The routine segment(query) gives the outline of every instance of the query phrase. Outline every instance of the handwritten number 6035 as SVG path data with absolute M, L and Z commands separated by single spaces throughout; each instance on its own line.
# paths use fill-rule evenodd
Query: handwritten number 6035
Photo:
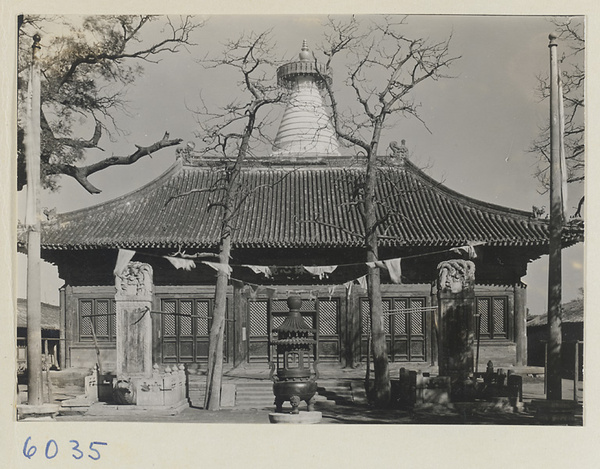
M 59 447 L 55 440 L 51 439 L 47 441 L 45 449 L 45 455 L 46 459 L 53 459 L 59 454 Z M 99 460 L 101 456 L 99 450 L 94 446 L 107 446 L 106 442 L 93 441 L 89 445 L 89 452 L 88 457 L 93 460 Z M 30 443 L 32 437 L 28 437 L 25 442 L 23 448 L 23 455 L 30 460 L 37 452 L 37 447 Z M 73 452 L 72 457 L 77 460 L 82 459 L 85 453 L 79 448 L 79 442 L 76 440 L 70 440 L 69 443 L 71 443 Z

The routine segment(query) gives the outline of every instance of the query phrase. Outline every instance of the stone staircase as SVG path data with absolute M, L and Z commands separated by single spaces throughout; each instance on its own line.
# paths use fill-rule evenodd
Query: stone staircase
M 327 380 L 318 380 L 317 408 L 321 406 L 362 404 L 366 403 L 366 394 L 361 380 L 325 379 Z M 222 384 L 235 385 L 235 407 L 246 409 L 261 409 L 274 408 L 274 397 L 271 381 L 266 379 L 248 379 L 238 378 L 231 380 L 225 379 Z M 206 375 L 188 375 L 189 390 L 188 395 L 192 407 L 203 407 L 206 384 Z
M 253 408 L 257 409 L 268 408 L 273 408 L 274 404 L 273 383 L 269 380 L 259 380 L 255 381 L 236 381 L 236 395 L 235 406 L 238 408 Z
M 362 404 L 366 403 L 366 394 L 361 380 L 325 379 L 318 380 L 317 408 L 321 406 Z M 261 409 L 274 408 L 274 398 L 271 380 L 265 379 L 249 379 L 237 378 L 231 380 L 225 379 L 222 384 L 235 385 L 235 407 L 246 409 Z M 188 375 L 189 390 L 188 395 L 192 407 L 203 407 L 206 385 L 206 375 Z
M 349 405 L 353 404 L 353 397 L 351 384 L 349 381 L 335 380 L 319 380 L 317 390 L 319 395 L 327 400 L 329 404 L 333 403 L 343 405 Z M 321 400 L 318 401 L 320 404 Z

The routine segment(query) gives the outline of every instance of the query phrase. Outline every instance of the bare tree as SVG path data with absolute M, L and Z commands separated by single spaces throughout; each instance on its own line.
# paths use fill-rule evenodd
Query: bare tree
M 381 137 L 391 116 L 412 117 L 424 123 L 418 111 L 419 105 L 412 98 L 414 89 L 421 83 L 446 77 L 445 72 L 458 57 L 451 57 L 449 53 L 450 38 L 440 42 L 431 42 L 422 38 L 410 38 L 405 32 L 407 19 L 394 17 L 370 20 L 367 26 L 353 17 L 348 20 L 329 19 L 324 44 L 320 47 L 327 58 L 327 67 L 332 66 L 341 58 L 347 63 L 345 87 L 355 96 L 351 103 L 342 108 L 337 98 L 341 90 L 335 90 L 328 81 L 324 79 L 330 102 L 333 121 L 337 134 L 352 147 L 366 156 L 366 173 L 358 191 L 357 202 L 365 224 L 364 240 L 367 262 L 379 261 L 378 249 L 379 229 L 384 220 L 376 214 L 385 202 L 376 200 L 375 188 L 382 170 L 378 160 Z M 377 407 L 389 406 L 391 392 L 384 326 L 384 318 L 380 285 L 380 269 L 376 265 L 368 270 L 368 291 L 374 368 L 375 372 L 372 399 Z
M 235 220 L 241 206 L 253 192 L 240 183 L 240 172 L 245 162 L 254 157 L 256 147 L 266 143 L 262 128 L 270 122 L 269 106 L 280 101 L 282 96 L 273 80 L 275 64 L 272 59 L 272 47 L 270 43 L 270 31 L 259 34 L 252 33 L 242 34 L 237 40 L 227 42 L 223 53 L 216 59 L 206 58 L 201 62 L 207 67 L 232 67 L 242 78 L 240 85 L 246 96 L 228 104 L 215 113 L 204 106 L 197 112 L 201 129 L 199 133 L 204 143 L 201 153 L 219 157 L 218 175 L 213 186 L 198 190 L 210 193 L 213 201 L 209 209 L 220 209 L 219 263 L 221 267 L 217 274 L 215 301 L 209 337 L 209 349 L 205 408 L 209 410 L 219 410 L 223 367 L 223 349 L 226 309 L 226 298 L 232 234 L 235 229 Z
M 584 59 L 585 49 L 584 26 L 581 18 L 565 18 L 561 17 L 551 19 L 557 33 L 562 51 L 560 62 L 561 73 L 560 77 L 563 88 L 563 97 L 565 114 L 564 145 L 568 172 L 567 179 L 568 183 L 580 183 L 584 180 L 585 161 L 584 85 L 585 81 Z M 535 174 L 541 184 L 541 189 L 543 193 L 549 189 L 550 147 L 550 124 L 541 129 L 538 137 L 532 144 L 530 150 L 538 156 L 539 161 Z M 550 86 L 549 77 L 546 75 L 538 77 L 538 85 L 537 92 L 542 100 L 549 100 Z M 583 196 L 579 202 L 575 216 L 580 216 L 583 202 Z
M 127 112 L 125 90 L 143 74 L 142 63 L 157 63 L 164 54 L 176 53 L 188 46 L 194 45 L 191 38 L 193 32 L 203 24 L 187 16 L 175 18 L 163 17 L 164 24 L 158 35 L 148 39 L 145 33 L 160 18 L 152 16 L 111 15 L 83 17 L 47 17 L 33 16 L 21 17 L 19 23 L 19 47 L 18 80 L 20 111 L 23 111 L 24 95 L 27 85 L 32 35 L 37 32 L 42 33 L 42 55 L 40 61 L 42 74 L 41 145 L 41 171 L 44 185 L 52 189 L 58 188 L 57 177 L 63 175 L 72 177 L 91 194 L 101 192 L 87 179 L 90 175 L 114 165 L 129 165 L 164 148 L 179 144 L 181 139 L 170 139 L 168 133 L 150 145 L 136 145 L 136 149 L 129 155 L 108 157 L 96 163 L 85 165 L 86 152 L 93 149 L 103 150 L 99 144 L 105 134 L 113 141 L 120 131 L 115 124 L 115 112 Z M 18 139 L 18 190 L 26 184 L 26 173 L 23 138 L 24 112 L 19 112 Z M 89 137 L 78 137 L 87 133 Z

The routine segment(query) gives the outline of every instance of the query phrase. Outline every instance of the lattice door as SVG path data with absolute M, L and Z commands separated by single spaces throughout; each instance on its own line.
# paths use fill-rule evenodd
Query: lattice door
M 384 316 L 384 328 L 386 335 L 386 342 L 389 360 L 398 362 L 409 361 L 424 361 L 426 357 L 426 313 L 417 309 L 426 306 L 425 298 L 386 298 L 382 300 Z M 368 300 L 364 298 L 361 302 L 361 321 L 362 327 L 361 355 L 364 360 L 367 355 L 367 349 L 370 320 L 370 312 Z
M 184 299 L 162 299 L 161 304 L 161 329 L 162 359 L 166 363 L 180 363 L 205 362 L 208 357 L 208 351 L 209 333 L 211 322 L 209 318 L 212 314 L 212 300 L 186 298 Z M 228 361 L 227 347 L 228 329 L 226 325 L 224 339 L 224 360 Z
M 251 362 L 265 362 L 269 360 L 269 344 L 270 324 L 268 310 L 268 300 L 250 300 L 248 303 L 247 335 L 248 353 L 248 360 Z
M 318 315 L 318 331 L 319 329 L 318 355 L 320 361 L 340 361 L 340 335 L 339 331 L 340 301 L 336 298 L 330 299 L 321 299 L 317 301 Z
M 275 358 L 275 351 L 268 348 L 269 336 L 275 336 L 273 330 L 282 324 L 289 311 L 286 299 L 258 299 L 248 301 L 248 360 L 252 362 L 265 361 Z M 309 300 L 304 300 L 300 310 L 307 325 L 311 328 L 319 330 L 319 341 L 317 347 L 318 358 L 322 361 L 340 361 L 340 340 L 339 327 L 340 305 L 339 299 L 333 299 Z

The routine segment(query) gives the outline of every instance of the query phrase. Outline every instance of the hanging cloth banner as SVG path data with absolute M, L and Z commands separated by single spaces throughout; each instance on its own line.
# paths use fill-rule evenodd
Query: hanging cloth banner
M 450 252 L 453 252 L 459 254 L 465 254 L 470 258 L 468 259 L 473 259 L 477 258 L 477 254 L 474 246 L 478 246 L 484 244 L 483 242 L 476 242 L 474 243 L 470 243 L 467 245 L 457 247 L 450 249 Z
M 354 282 L 353 280 L 346 282 L 342 285 L 346 288 L 347 296 L 349 298 L 351 294 L 352 289 Z
M 248 283 L 247 285 L 251 287 L 250 296 L 254 300 L 257 296 L 258 291 L 260 287 L 259 285 Z
M 333 285 L 328 288 L 328 298 L 330 302 L 334 294 L 336 286 L 334 285 Z
M 367 280 L 367 276 L 365 275 L 357 279 L 356 280 L 360 286 L 362 288 L 366 290 L 368 286 Z
M 396 284 L 401 284 L 401 258 L 394 258 L 396 259 L 391 259 L 383 261 L 389 273 L 391 281 Z
M 119 249 L 116 264 L 113 273 L 116 276 L 121 275 L 129 263 L 136 253 L 136 251 L 129 250 L 123 249 Z
M 272 273 L 271 269 L 267 266 L 251 265 L 241 265 L 244 267 L 250 268 L 253 272 L 257 274 L 261 274 L 265 275 L 266 278 L 270 278 L 272 277 Z
M 200 261 L 203 263 L 217 271 L 223 272 L 228 276 L 226 277 L 230 277 L 232 270 L 231 266 L 227 264 L 211 262 L 207 261 Z
M 196 265 L 194 261 L 189 259 L 184 259 L 175 257 L 165 256 L 165 257 L 175 268 L 190 271 L 191 269 L 196 267 Z
M 271 299 L 275 296 L 276 290 L 275 288 L 269 287 L 265 287 L 266 290 L 266 294 L 269 299 Z
M 331 265 L 329 266 L 303 266 L 305 270 L 314 276 L 318 276 L 320 280 L 327 278 L 329 274 L 336 270 L 338 266 L 336 265 Z

